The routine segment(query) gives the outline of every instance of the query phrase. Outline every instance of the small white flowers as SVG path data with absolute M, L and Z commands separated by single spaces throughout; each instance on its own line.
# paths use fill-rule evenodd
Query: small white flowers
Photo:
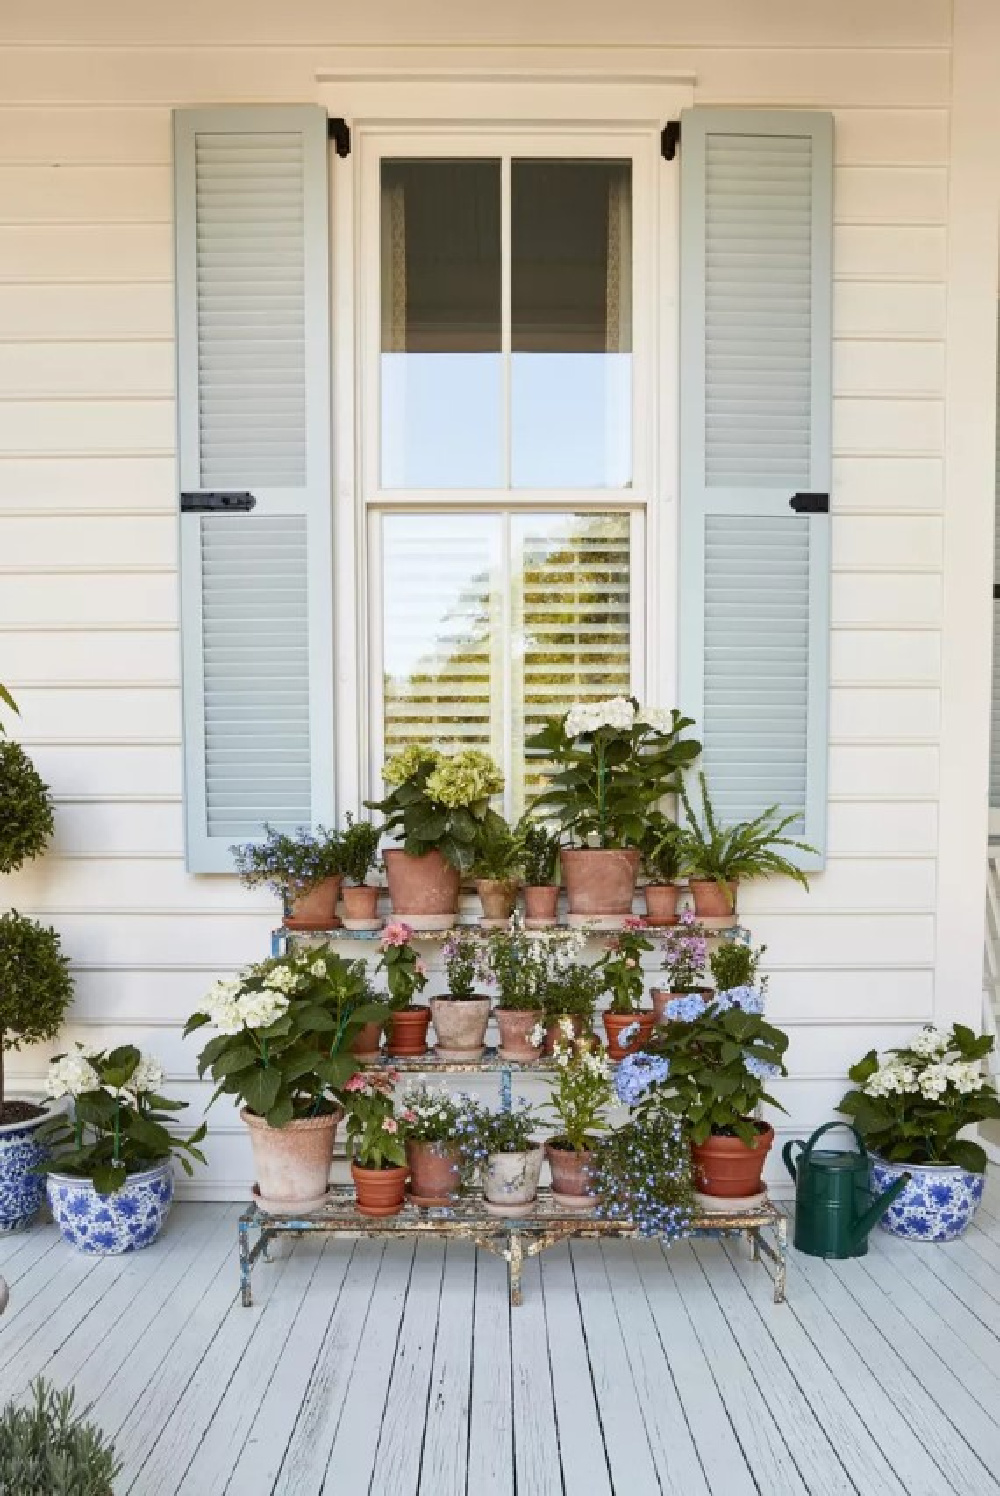
M 289 994 L 301 985 L 301 978 L 297 973 L 285 966 L 278 966 L 263 977 L 263 985 L 268 988 L 280 993 Z
M 913 1052 L 922 1057 L 931 1058 L 941 1055 L 948 1049 L 952 1038 L 950 1031 L 940 1029 L 933 1026 L 926 1026 L 915 1037 L 909 1046 Z
M 288 1009 L 289 999 L 278 990 L 245 991 L 242 983 L 235 981 L 219 981 L 211 990 L 201 1006 L 215 1028 L 223 1035 L 236 1035 L 244 1028 L 253 1029 L 267 1028 Z M 294 987 L 296 980 L 294 973 L 286 972 Z M 268 980 L 267 987 L 273 989 L 277 984 Z M 268 974 L 273 978 L 284 968 Z
M 318 978 L 324 978 L 327 974 L 327 966 L 325 960 L 318 958 L 310 965 L 309 970 L 312 975 Z
M 163 1066 L 154 1056 L 143 1053 L 125 1089 L 138 1095 L 159 1092 L 163 1085 L 165 1078 Z
M 528 1035 L 528 1041 L 533 1047 L 538 1048 L 544 1043 L 546 1035 L 546 1030 L 544 1025 L 540 1021 L 535 1023 Z
M 50 1062 L 46 1079 L 46 1093 L 55 1100 L 67 1095 L 74 1098 L 100 1087 L 100 1078 L 88 1059 L 79 1049 Z
M 895 1094 L 912 1093 L 918 1090 L 916 1070 L 895 1060 L 883 1066 L 872 1075 L 864 1086 L 864 1091 L 869 1095 L 875 1097 L 883 1097 Z

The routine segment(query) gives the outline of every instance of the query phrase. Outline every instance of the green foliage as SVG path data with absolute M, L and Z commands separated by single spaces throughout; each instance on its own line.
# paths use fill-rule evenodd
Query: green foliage
M 546 1021 L 551 1023 L 563 1015 L 581 1018 L 588 1027 L 592 1022 L 598 1000 L 605 987 L 605 977 L 599 966 L 593 966 L 580 962 L 573 962 L 551 972 L 544 988 L 543 1008 Z
M 503 775 L 488 756 L 472 749 L 448 757 L 416 743 L 386 763 L 382 776 L 390 789 L 382 801 L 365 801 L 366 807 L 382 812 L 387 833 L 401 832 L 404 852 L 417 857 L 437 849 L 449 864 L 466 875 L 472 870 L 482 836 L 506 822 L 490 807 L 490 798 L 503 790 Z
M 646 825 L 640 845 L 645 873 L 648 881 L 654 884 L 670 884 L 680 876 L 682 867 L 684 836 L 682 829 L 672 820 L 656 809 L 648 812 Z
M 525 884 L 530 887 L 551 886 L 557 882 L 557 870 L 560 842 L 560 833 L 528 815 L 524 815 L 514 830 L 519 852 L 519 862 Z
M 366 1022 L 388 1022 L 387 1004 L 374 1000 L 364 960 L 350 962 L 327 951 L 299 950 L 249 967 L 234 981 L 219 982 L 184 1028 L 185 1036 L 213 1022 L 220 1032 L 204 1047 L 197 1063 L 200 1077 L 209 1072 L 217 1086 L 211 1102 L 224 1093 L 235 1097 L 275 1128 L 294 1120 L 328 1113 L 335 1109 L 340 1092 L 357 1068 L 350 1046 Z
M 498 1006 L 515 1011 L 541 1011 L 543 1004 L 544 991 L 551 968 L 555 946 L 552 940 L 527 932 L 516 922 L 512 928 L 492 933 L 487 940 L 486 959 L 490 977 L 499 990 Z
M 479 980 L 489 980 L 490 972 L 485 949 L 481 940 L 474 934 L 461 930 L 454 930 L 443 945 L 442 953 L 448 985 L 448 996 L 457 999 L 470 999 L 476 996 L 476 985 Z
M 376 863 L 380 836 L 379 830 L 369 821 L 364 820 L 356 821 L 349 810 L 345 817 L 347 823 L 341 840 L 341 871 L 348 882 L 360 886 L 365 884 L 368 874 Z
M 508 882 L 515 884 L 520 881 L 521 867 L 521 847 L 514 833 L 503 818 L 492 816 L 483 823 L 476 846 L 472 870 L 476 878 Z
M 48 788 L 21 746 L 12 740 L 2 739 L 0 743 L 0 873 L 11 873 L 26 861 L 36 857 L 45 849 L 54 831 L 52 806 Z
M 480 1163 L 493 1154 L 526 1152 L 538 1145 L 534 1135 L 538 1122 L 535 1112 L 524 1098 L 517 1098 L 509 1110 L 492 1111 L 477 1102 L 470 1106 L 465 1133 L 470 1142 L 473 1155 Z
M 808 879 L 802 870 L 783 853 L 782 848 L 812 854 L 816 851 L 806 843 L 785 836 L 784 832 L 797 818 L 793 815 L 781 817 L 778 806 L 769 807 L 753 820 L 724 825 L 719 822 L 712 806 L 704 773 L 698 773 L 703 811 L 702 820 L 697 817 L 683 784 L 680 793 L 688 824 L 682 846 L 682 868 L 690 877 L 713 881 L 729 896 L 728 883 L 775 875 L 789 877 L 808 889 Z
M 360 1167 L 374 1169 L 402 1166 L 406 1161 L 405 1141 L 407 1134 L 406 1123 L 395 1117 L 393 1094 L 400 1075 L 395 1071 L 364 1071 L 355 1073 L 345 1088 L 344 1101 L 347 1109 L 346 1126 L 349 1154 Z
M 89 1408 L 75 1416 L 73 1389 L 59 1392 L 39 1377 L 32 1385 L 32 1404 L 24 1409 L 10 1401 L 0 1414 L 0 1496 L 112 1496 L 113 1483 L 121 1469 L 112 1445 L 96 1425 L 86 1420 Z
M 994 1081 L 982 1068 L 982 1061 L 994 1050 L 993 1036 L 978 1036 L 967 1026 L 956 1024 L 948 1030 L 924 1027 L 908 1047 L 889 1050 L 883 1061 L 874 1049 L 848 1071 L 855 1086 L 840 1102 L 838 1109 L 849 1116 L 869 1147 L 893 1163 L 947 1163 L 974 1172 L 984 1172 L 988 1157 L 979 1144 L 959 1136 L 963 1129 L 1000 1116 L 1000 1106 Z
M 410 941 L 412 933 L 409 926 L 398 921 L 386 926 L 382 933 L 381 950 L 378 966 L 384 973 L 389 994 L 391 1011 L 401 1011 L 412 1005 L 415 996 L 424 989 L 427 983 L 427 971 L 424 963 L 418 956 Z
M 610 1011 L 619 1015 L 639 1011 L 644 991 L 644 979 L 641 961 L 642 953 L 653 951 L 653 944 L 643 934 L 642 920 L 626 920 L 623 931 L 610 942 L 610 948 L 600 961 L 596 969 L 605 990 L 611 993 Z
M 55 931 L 11 910 L 0 917 L 0 1113 L 4 1102 L 4 1051 L 54 1038 L 62 1025 L 73 996 L 73 986 L 68 959 L 62 955 L 59 938 Z
M 553 1055 L 555 1066 L 547 1109 L 555 1115 L 560 1127 L 561 1139 L 575 1152 L 585 1151 L 594 1144 L 597 1135 L 606 1129 L 605 1111 L 614 1098 L 610 1066 L 606 1053 L 593 1037 L 576 1037 L 567 1019 L 568 1033 L 563 1033 L 554 1047 Z
M 665 796 L 679 789 L 681 774 L 701 753 L 701 743 L 682 734 L 695 723 L 674 710 L 665 729 L 641 719 L 637 700 L 630 698 L 635 717 L 630 728 L 605 725 L 569 736 L 567 721 L 574 727 L 572 711 L 564 718 L 550 718 L 539 732 L 525 740 L 527 749 L 556 765 L 547 788 L 535 799 L 531 808 L 553 815 L 572 840 L 604 847 L 641 847 L 650 810 Z
M 718 991 L 723 992 L 737 988 L 754 986 L 760 961 L 766 950 L 765 945 L 755 949 L 745 941 L 728 939 L 722 941 L 709 958 L 709 965 Z M 759 985 L 760 991 L 764 990 L 765 977 Z
M 318 826 L 315 834 L 302 827 L 293 835 L 281 832 L 265 823 L 265 840 L 232 846 L 235 867 L 245 887 L 253 887 L 263 883 L 280 895 L 287 891 L 304 892 L 327 878 L 339 875 L 343 872 L 343 837 L 341 832 Z
M 19 716 L 19 710 L 13 698 L 7 689 L 0 683 L 0 704 L 2 704 Z M 0 722 L 0 735 L 4 734 L 6 730 L 3 724 Z

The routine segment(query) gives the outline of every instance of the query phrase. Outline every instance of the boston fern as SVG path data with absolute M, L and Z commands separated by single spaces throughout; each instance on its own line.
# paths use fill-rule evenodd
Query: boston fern
M 366 807 L 382 812 L 387 834 L 401 833 L 404 852 L 414 857 L 439 849 L 446 862 L 464 874 L 471 872 L 484 832 L 506 826 L 501 817 L 489 807 L 491 798 L 503 792 L 504 776 L 488 754 L 469 749 L 450 756 L 421 744 L 411 744 L 384 764 L 383 779 L 389 790 L 382 801 L 365 801 Z
M 808 880 L 804 872 L 784 854 L 783 848 L 815 855 L 815 849 L 808 844 L 785 836 L 785 831 L 796 819 L 795 814 L 781 817 L 778 806 L 770 806 L 752 820 L 726 824 L 720 823 L 712 806 L 704 773 L 698 774 L 704 817 L 697 817 L 684 785 L 680 785 L 680 794 L 688 823 L 682 842 L 682 868 L 690 877 L 714 882 L 728 894 L 730 883 L 773 875 L 788 876 L 807 889 Z

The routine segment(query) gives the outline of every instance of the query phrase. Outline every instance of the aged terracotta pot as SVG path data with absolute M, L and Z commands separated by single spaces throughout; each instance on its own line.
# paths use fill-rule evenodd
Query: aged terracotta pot
M 625 916 L 631 913 L 640 857 L 637 849 L 585 849 L 563 849 L 559 855 L 566 886 L 569 914 L 577 916 Z
M 774 1141 L 774 1129 L 767 1124 L 757 1123 L 759 1134 L 756 1144 L 750 1147 L 738 1138 L 723 1136 L 710 1136 L 703 1145 L 692 1144 L 695 1188 L 704 1194 L 729 1199 L 737 1199 L 758 1194 L 763 1190 L 762 1175 L 768 1153 Z
M 365 1168 L 352 1161 L 351 1172 L 356 1190 L 358 1211 L 367 1217 L 386 1217 L 399 1213 L 404 1206 L 408 1169 L 404 1166 L 381 1168 Z
M 535 1061 L 539 1058 L 541 1050 L 529 1042 L 528 1035 L 542 1019 L 542 1010 L 525 1010 L 496 1008 L 494 1013 L 499 1029 L 500 1042 L 498 1053 L 501 1058 L 523 1062 Z
M 378 917 L 377 909 L 380 890 L 375 886 L 365 884 L 345 886 L 342 891 L 342 897 L 344 908 L 344 924 L 346 928 L 362 929 L 377 928 L 381 922 Z
M 355 1057 L 367 1060 L 376 1058 L 380 1055 L 382 1036 L 382 1025 L 377 1022 L 371 1022 L 363 1025 L 358 1032 L 351 1045 L 351 1052 Z
M 501 928 L 506 926 L 515 907 L 519 885 L 516 879 L 481 879 L 476 879 L 476 888 L 482 906 L 483 914 L 480 923 L 483 928 Z
M 527 1151 L 496 1153 L 488 1157 L 484 1174 L 484 1201 L 488 1212 L 499 1215 L 522 1216 L 530 1214 L 534 1207 L 544 1153 L 541 1143 L 531 1146 Z
M 335 914 L 342 880 L 340 875 L 325 879 L 309 888 L 300 890 L 290 889 L 291 910 L 284 920 L 285 927 L 309 929 L 334 928 L 341 923 Z
M 525 919 L 525 926 L 530 929 L 544 928 L 556 923 L 560 889 L 558 885 L 539 885 L 524 887 Z
M 602 1015 L 607 1039 L 608 1054 L 611 1059 L 618 1060 L 622 1059 L 627 1055 L 643 1048 L 652 1036 L 656 1021 L 655 1014 L 651 1012 L 643 1012 L 624 1014 L 607 1011 Z M 638 1033 L 626 1044 L 621 1043 L 620 1034 L 632 1025 L 638 1025 Z
M 459 871 L 449 865 L 437 849 L 416 858 L 397 848 L 386 850 L 383 855 L 389 891 L 394 915 L 419 930 L 449 928 L 456 916 L 460 887 Z
M 426 1037 L 431 1015 L 429 1007 L 419 1005 L 415 1005 L 392 1013 L 390 1017 L 387 1050 L 389 1055 L 397 1057 L 415 1057 L 425 1054 L 427 1047 Z
M 436 1037 L 436 1050 L 440 1058 L 455 1061 L 480 1059 L 483 1052 L 486 1030 L 491 1008 L 490 997 L 461 998 L 436 997 L 431 999 L 430 1006 Z
M 542 1052 L 547 1056 L 551 1056 L 555 1050 L 555 1045 L 566 1037 L 562 1032 L 561 1025 L 565 1018 L 569 1018 L 573 1026 L 574 1036 L 578 1038 L 585 1036 L 590 1030 L 589 1023 L 581 1015 L 565 1014 L 556 1016 L 546 1023 L 545 1039 Z
M 276 1213 L 305 1213 L 320 1208 L 326 1199 L 336 1131 L 343 1114 L 340 1110 L 327 1115 L 291 1121 L 283 1128 L 272 1128 L 263 1118 L 244 1107 L 239 1114 L 249 1129 L 259 1201 L 264 1207 Z
M 594 1156 L 590 1150 L 575 1151 L 569 1147 L 559 1146 L 555 1140 L 550 1140 L 544 1145 L 552 1176 L 552 1197 L 558 1203 L 571 1209 L 592 1210 L 596 1193 L 592 1180 Z
M 459 1189 L 461 1152 L 457 1144 L 444 1142 L 418 1141 L 410 1139 L 406 1144 L 407 1160 L 410 1171 L 410 1198 L 414 1203 L 424 1207 L 446 1205 L 450 1203 Z
M 727 919 L 736 916 L 737 882 L 732 882 L 726 885 L 728 893 L 712 880 L 690 879 L 689 885 L 694 903 L 694 911 L 697 918 L 710 919 Z
M 647 884 L 644 890 L 647 923 L 654 926 L 671 925 L 677 923 L 677 903 L 680 890 L 675 884 Z
M 691 996 L 700 996 L 704 1002 L 711 994 L 711 989 L 702 988 L 687 992 L 677 992 L 653 987 L 650 991 L 650 995 L 652 1002 L 654 1019 L 656 1024 L 663 1024 L 666 1020 L 665 1006 L 673 999 Z

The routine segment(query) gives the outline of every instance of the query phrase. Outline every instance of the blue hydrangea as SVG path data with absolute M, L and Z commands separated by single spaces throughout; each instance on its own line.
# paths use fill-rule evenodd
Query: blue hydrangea
M 780 1068 L 776 1065 L 752 1055 L 744 1055 L 745 1067 L 749 1074 L 761 1080 L 766 1081 L 780 1074 Z
M 665 1015 L 667 1019 L 675 1021 L 692 1022 L 698 1019 L 704 1012 L 705 1005 L 701 996 L 696 994 L 670 999 L 665 1006 Z
M 640 1051 L 626 1057 L 619 1066 L 615 1076 L 615 1089 L 619 1100 L 630 1107 L 635 1105 L 650 1087 L 665 1080 L 669 1073 L 669 1061 L 664 1058 L 650 1055 Z
M 714 1002 L 719 1009 L 725 1011 L 736 1008 L 753 1015 L 762 1015 L 764 1011 L 764 998 L 762 993 L 752 986 L 746 985 L 726 990 L 715 995 Z

